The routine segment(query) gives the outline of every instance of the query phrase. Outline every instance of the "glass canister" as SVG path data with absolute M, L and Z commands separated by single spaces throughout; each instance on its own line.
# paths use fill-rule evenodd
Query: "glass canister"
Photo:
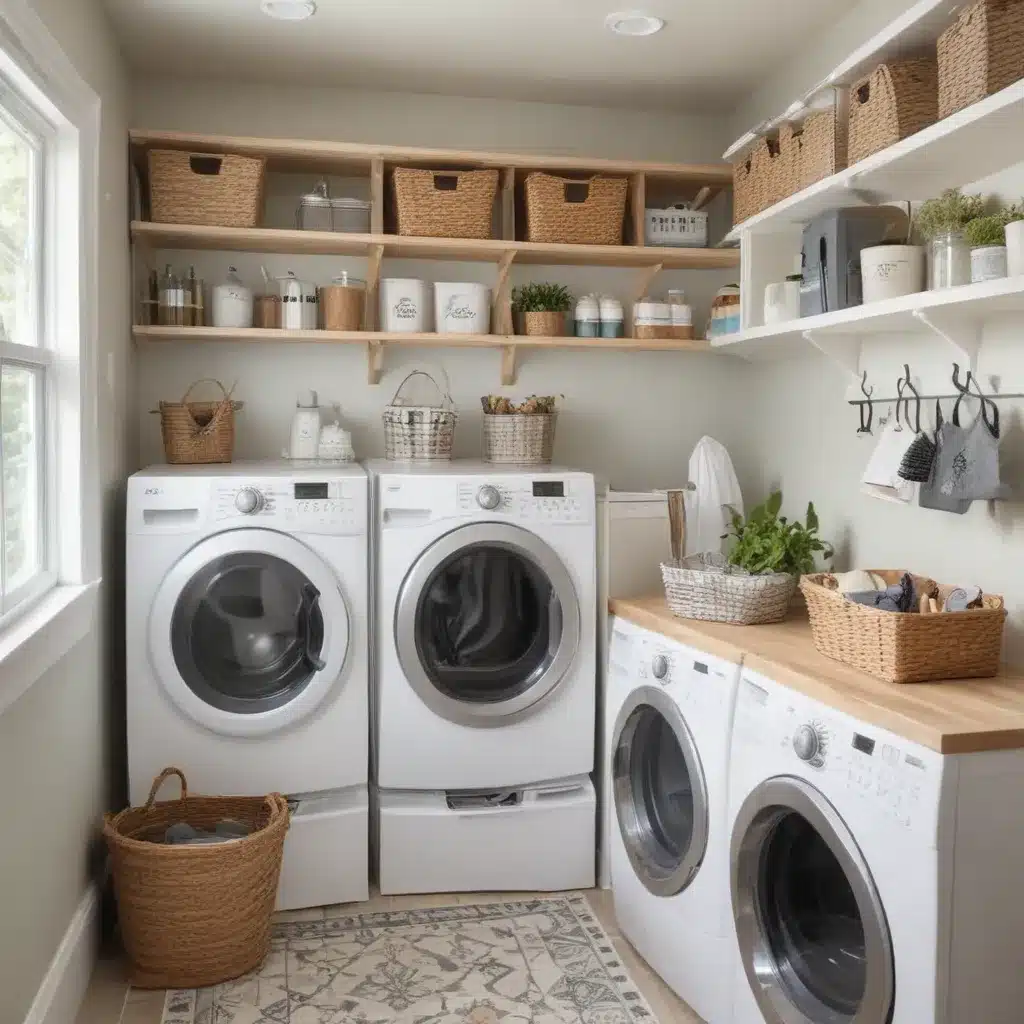
M 357 331 L 362 329 L 366 290 L 365 281 L 343 271 L 334 277 L 331 284 L 320 289 L 320 303 L 324 329 L 335 331 Z
M 971 283 L 971 249 L 960 232 L 949 232 L 933 237 L 928 248 L 928 290 L 938 290 Z
M 666 298 L 670 309 L 671 329 L 670 336 L 675 339 L 693 339 L 693 331 L 692 309 L 686 301 L 685 292 L 681 289 L 671 289 L 667 291 Z

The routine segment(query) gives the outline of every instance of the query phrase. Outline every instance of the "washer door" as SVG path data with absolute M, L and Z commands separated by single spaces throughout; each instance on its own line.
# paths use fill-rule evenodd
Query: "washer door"
M 850 831 L 832 805 L 812 786 L 797 777 L 778 777 L 765 781 L 749 795 L 738 814 L 732 837 L 732 901 L 743 967 L 760 1008 L 768 1024 L 877 1024 L 890 1020 L 895 987 L 891 939 L 883 908 L 866 863 Z
M 653 686 L 641 686 L 632 692 L 619 712 L 613 735 L 613 793 L 619 828 L 630 862 L 637 876 L 649 891 L 660 897 L 671 897 L 686 888 L 696 875 L 705 855 L 708 832 L 708 803 L 706 781 L 695 742 L 677 703 L 663 690 Z
M 578 598 L 567 570 L 552 549 L 528 530 L 504 523 L 478 523 L 455 529 L 432 544 L 412 566 L 399 592 L 394 624 L 397 653 L 407 679 L 421 699 L 438 714 L 451 721 L 472 726 L 502 725 L 528 714 L 536 704 L 555 690 L 571 665 L 579 644 L 580 614 Z
M 199 724 L 219 733 L 237 735 L 264 734 L 284 728 L 309 714 L 324 701 L 342 672 L 349 648 L 349 616 L 336 576 L 314 552 L 293 537 L 266 530 L 234 530 L 210 538 L 189 551 L 168 573 L 157 592 L 149 622 L 150 655 L 163 688 L 175 704 Z

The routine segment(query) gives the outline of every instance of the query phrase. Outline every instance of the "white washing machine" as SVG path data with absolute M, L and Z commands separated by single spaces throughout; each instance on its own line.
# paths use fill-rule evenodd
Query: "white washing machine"
M 483 889 L 557 889 L 593 885 L 596 811 L 593 785 L 596 672 L 595 482 L 588 474 L 545 468 L 520 469 L 468 461 L 431 465 L 369 464 L 374 481 L 376 544 L 375 781 L 378 787 L 381 892 Z
M 946 756 L 849 717 L 744 668 L 737 700 L 730 767 L 731 891 L 737 939 L 736 1024 L 1017 1024 L 1024 1004 L 1024 918 L 1020 906 L 1020 865 L 1024 857 L 1024 751 Z
M 608 747 L 611 763 L 615 826 L 611 838 L 611 881 L 615 911 L 622 933 L 666 983 L 710 1024 L 724 1024 L 731 1020 L 735 958 L 728 871 L 727 778 L 730 733 L 740 665 L 680 645 L 620 619 L 613 619 L 608 678 Z
M 129 782 L 133 804 L 144 801 L 154 775 L 169 764 L 182 768 L 194 793 L 256 795 L 279 790 L 290 797 L 293 813 L 278 896 L 281 909 L 368 898 L 368 486 L 365 472 L 357 465 L 302 467 L 279 463 L 238 463 L 234 465 L 154 467 L 132 476 L 128 483 L 126 613 Z

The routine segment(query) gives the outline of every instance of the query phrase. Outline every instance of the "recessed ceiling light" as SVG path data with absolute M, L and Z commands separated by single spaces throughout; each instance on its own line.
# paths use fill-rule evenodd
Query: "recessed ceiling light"
M 653 35 L 662 29 L 665 23 L 663 19 L 637 11 L 629 11 L 609 14 L 605 21 L 606 27 L 616 34 L 636 37 Z
M 311 17 L 316 11 L 316 3 L 311 0 L 261 0 L 261 9 L 263 13 L 276 20 L 291 21 L 300 21 Z

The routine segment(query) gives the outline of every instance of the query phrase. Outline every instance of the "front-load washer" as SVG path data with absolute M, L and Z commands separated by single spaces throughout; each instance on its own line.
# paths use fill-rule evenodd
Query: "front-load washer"
M 734 1019 L 739 1024 L 1017 1024 L 1024 1000 L 1020 953 L 1024 945 L 1024 919 L 1016 898 L 1024 849 L 1024 750 L 945 755 L 847 715 L 744 668 L 737 700 L 731 754 L 729 806 L 731 885 L 738 962 Z
M 181 767 L 194 793 L 250 795 L 278 791 L 287 794 L 293 809 L 279 894 L 281 908 L 365 899 L 368 895 L 368 491 L 366 473 L 357 465 L 299 467 L 280 463 L 238 463 L 233 465 L 153 467 L 129 478 L 127 506 L 126 654 L 129 779 L 132 803 L 144 801 L 154 776 L 166 765 Z
M 723 1024 L 731 1020 L 734 973 L 732 917 L 728 884 L 727 777 L 730 736 L 740 665 L 684 646 L 618 618 L 613 620 L 609 657 L 607 727 L 614 823 L 610 839 L 611 881 L 615 913 L 623 935 L 670 987 L 710 1024 Z
M 596 578 L 595 487 L 590 474 L 547 468 L 516 468 L 469 462 L 432 465 L 369 464 L 374 490 L 376 621 L 374 761 L 378 793 L 381 891 L 463 890 L 471 873 L 481 888 L 556 888 L 593 885 L 596 799 L 588 774 L 593 770 L 596 685 Z M 523 851 L 518 873 L 506 871 L 494 857 L 486 879 L 467 869 L 479 861 L 465 830 Z M 436 852 L 446 865 L 443 875 L 422 870 L 419 884 L 397 865 L 409 850 Z M 550 813 L 563 803 L 575 846 L 554 848 Z M 561 857 L 587 867 L 570 873 L 549 859 Z

